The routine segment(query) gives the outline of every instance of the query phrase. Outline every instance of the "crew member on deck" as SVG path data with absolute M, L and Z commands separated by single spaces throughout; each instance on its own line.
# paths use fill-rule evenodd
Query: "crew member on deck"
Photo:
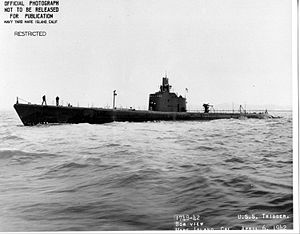
M 42 106 L 43 104 L 47 105 L 46 100 L 46 96 L 44 94 L 42 97 Z
M 59 106 L 59 97 L 57 95 L 56 100 L 56 106 Z

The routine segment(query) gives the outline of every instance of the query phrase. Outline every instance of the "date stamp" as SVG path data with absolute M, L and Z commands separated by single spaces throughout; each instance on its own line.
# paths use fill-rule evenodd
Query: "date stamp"
M 259 213 L 255 214 L 251 213 L 244 213 L 242 214 L 238 214 L 237 216 L 237 220 L 242 222 L 243 224 L 243 221 L 253 221 L 253 225 L 246 225 L 242 224 L 242 226 L 241 230 L 286 230 L 288 225 L 284 224 L 272 224 L 275 222 L 287 220 L 291 218 L 290 215 L 282 213 Z M 262 225 L 255 225 L 259 222 L 257 221 L 263 222 L 265 223 L 269 221 L 269 225 L 266 224 Z

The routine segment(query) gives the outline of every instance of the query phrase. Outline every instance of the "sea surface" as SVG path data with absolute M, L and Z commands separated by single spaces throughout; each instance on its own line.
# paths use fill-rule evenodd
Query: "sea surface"
M 255 229 L 293 228 L 293 175 L 292 118 L 291 113 L 281 113 L 282 118 L 274 119 L 235 119 L 207 121 L 124 123 L 117 122 L 99 125 L 79 124 L 23 126 L 16 113 L 12 111 L 1 111 L 0 116 L 0 231 L 45 231 L 170 230 L 186 228 L 199 230 L 228 228 L 233 229 L 251 228 Z

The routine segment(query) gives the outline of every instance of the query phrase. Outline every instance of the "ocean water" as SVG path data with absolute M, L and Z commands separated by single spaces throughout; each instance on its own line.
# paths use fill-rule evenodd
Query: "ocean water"
M 16 113 L 1 111 L 0 119 L 0 231 L 56 231 L 155 230 L 173 230 L 177 228 L 200 229 L 241 229 L 245 228 L 262 229 L 289 229 L 293 228 L 292 164 L 292 120 L 290 112 L 279 119 L 237 119 L 205 121 L 127 123 L 111 123 L 100 125 L 81 124 L 67 125 L 44 125 L 29 127 L 23 126 Z

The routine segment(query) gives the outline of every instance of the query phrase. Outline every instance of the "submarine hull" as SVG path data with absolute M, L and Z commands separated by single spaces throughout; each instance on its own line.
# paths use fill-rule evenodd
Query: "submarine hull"
M 267 118 L 269 114 L 259 113 L 211 113 L 189 112 L 170 112 L 152 111 L 128 109 L 115 109 L 95 108 L 75 107 L 55 106 L 51 106 L 31 104 L 15 104 L 14 107 L 22 122 L 26 126 L 41 124 L 56 123 L 71 123 L 76 124 L 80 123 L 101 124 L 117 121 L 118 122 L 135 122 L 158 121 L 163 121 L 204 120 L 225 119 L 246 117 L 247 118 Z

